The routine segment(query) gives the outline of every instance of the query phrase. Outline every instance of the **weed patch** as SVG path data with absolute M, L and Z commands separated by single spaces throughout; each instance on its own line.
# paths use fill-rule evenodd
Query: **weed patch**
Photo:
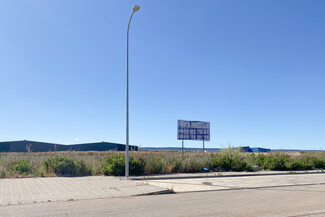
M 247 163 L 247 162 L 249 158 L 243 153 L 239 150 L 225 149 L 218 153 L 214 154 L 210 154 L 209 159 L 210 168 L 216 171 L 252 171 L 253 169 L 251 165 Z
M 106 158 L 103 158 L 102 163 L 102 171 L 104 175 L 124 176 L 125 174 L 125 156 L 120 154 L 114 154 Z M 143 159 L 135 156 L 131 155 L 129 159 L 129 163 L 130 175 L 140 175 L 144 173 L 144 167 L 145 167 Z
M 53 173 L 60 176 L 80 176 L 91 175 L 91 169 L 87 166 L 83 160 L 78 160 L 64 156 L 55 156 L 57 157 L 47 159 L 43 162 L 46 172 L 51 173 Z
M 32 167 L 29 160 L 27 159 L 21 159 L 19 160 L 18 160 L 12 163 L 12 168 L 11 166 L 12 171 L 13 171 L 19 174 L 23 175 L 27 175 L 31 173 L 32 171 Z
M 146 175 L 176 173 L 187 173 L 209 171 L 223 172 L 224 171 L 238 171 L 265 170 L 285 170 L 289 171 L 318 169 L 325 170 L 325 152 L 262 153 L 258 154 L 241 152 L 241 149 L 235 150 L 228 148 L 216 153 L 208 153 L 210 154 L 191 152 L 186 152 L 182 158 L 182 152 L 130 152 L 130 175 Z M 112 151 L 102 152 L 92 152 L 60 152 L 24 153 L 0 153 L 0 178 L 43 176 L 73 176 L 96 175 L 106 175 L 125 176 L 125 153 Z

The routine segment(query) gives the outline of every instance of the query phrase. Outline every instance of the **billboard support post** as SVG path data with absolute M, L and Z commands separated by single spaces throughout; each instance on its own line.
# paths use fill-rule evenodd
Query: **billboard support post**
M 204 141 L 203 139 L 203 141 L 203 154 L 205 150 Z
M 184 157 L 184 140 L 182 140 L 182 157 Z

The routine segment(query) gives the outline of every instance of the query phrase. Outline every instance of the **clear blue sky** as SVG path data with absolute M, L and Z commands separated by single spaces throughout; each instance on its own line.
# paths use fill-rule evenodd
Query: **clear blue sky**
M 134 4 L 139 4 L 142 8 L 134 15 L 130 30 L 130 143 L 142 146 L 182 146 L 176 135 L 177 119 L 211 121 L 211 141 L 206 143 L 207 148 L 245 145 L 275 148 L 325 149 L 325 1 L 319 0 L 268 0 L 232 1 L 228 0 L 184 1 L 140 0 L 136 1 L 78 0 L 2 0 L 0 4 L 0 141 L 24 139 L 67 144 L 103 141 L 125 143 L 126 31 L 128 20 Z M 201 147 L 201 142 L 186 142 L 187 147 Z

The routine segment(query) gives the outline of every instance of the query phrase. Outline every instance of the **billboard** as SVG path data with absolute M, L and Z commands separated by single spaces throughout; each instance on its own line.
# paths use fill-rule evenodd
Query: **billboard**
M 192 121 L 178 120 L 178 124 L 177 139 L 180 140 L 193 140 L 210 141 L 210 122 L 194 121 Z

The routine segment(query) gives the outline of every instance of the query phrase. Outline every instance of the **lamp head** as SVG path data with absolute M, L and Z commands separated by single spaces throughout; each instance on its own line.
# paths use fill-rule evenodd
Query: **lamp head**
M 136 5 L 134 5 L 132 9 L 134 12 L 138 11 L 140 8 L 140 6 Z

